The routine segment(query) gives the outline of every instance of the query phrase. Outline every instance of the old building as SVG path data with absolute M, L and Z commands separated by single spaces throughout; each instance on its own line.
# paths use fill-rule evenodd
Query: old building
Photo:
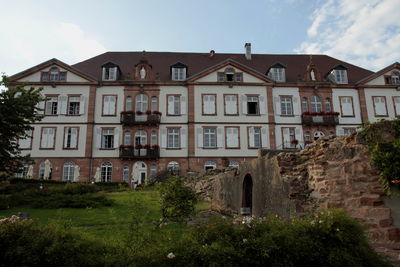
M 34 166 L 28 166 L 18 175 L 26 176 L 30 167 L 30 176 L 60 180 L 76 180 L 77 166 L 80 181 L 121 181 L 142 183 L 159 173 L 169 170 L 179 171 L 184 175 L 188 171 L 200 171 L 225 165 L 238 166 L 243 162 L 257 157 L 259 148 L 283 149 L 300 148 L 324 135 L 342 135 L 353 131 L 365 121 L 374 121 L 380 118 L 393 118 L 400 115 L 400 101 L 399 80 L 400 64 L 396 63 L 376 73 L 324 55 L 275 55 L 251 54 L 251 44 L 245 44 L 245 54 L 193 53 L 146 52 L 108 52 L 74 65 L 68 65 L 56 59 L 52 59 L 12 76 L 12 84 L 24 84 L 30 87 L 43 87 L 48 100 L 40 105 L 45 115 L 43 120 L 34 124 L 30 139 L 20 140 L 20 147 L 36 161 Z

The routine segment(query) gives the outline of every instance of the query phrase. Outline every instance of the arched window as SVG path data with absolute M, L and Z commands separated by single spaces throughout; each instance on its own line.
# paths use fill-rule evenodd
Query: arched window
M 206 161 L 204 165 L 204 169 L 206 170 L 211 169 L 216 169 L 216 165 L 215 161 Z
M 325 112 L 329 112 L 333 111 L 331 109 L 331 103 L 330 98 L 326 98 L 325 101 Z
M 151 133 L 151 137 L 150 144 L 152 145 L 156 145 L 158 144 L 158 140 L 157 140 L 158 138 L 157 133 L 156 131 L 152 131 Z
M 108 162 L 104 162 L 106 163 L 102 163 L 101 168 L 101 181 L 104 182 L 111 182 L 112 178 L 112 163 Z
M 236 161 L 229 161 L 229 167 L 231 167 L 239 169 L 239 163 Z
M 44 176 L 45 164 L 46 163 L 42 162 L 41 163 L 39 166 L 39 179 L 44 179 Z
M 124 133 L 124 145 L 131 145 L 131 133 L 127 131 L 125 132 Z
M 125 165 L 124 167 L 123 165 L 123 180 L 125 181 L 129 181 L 129 166 Z
M 302 100 L 302 110 L 303 112 L 307 112 L 309 111 L 308 106 L 308 101 L 307 97 L 303 97 Z
M 60 73 L 58 68 L 54 67 L 55 68 L 51 68 L 49 72 L 50 81 L 58 81 L 59 79 L 59 73 Z
M 147 133 L 143 130 L 138 130 L 137 132 L 136 130 L 135 137 L 135 145 L 146 145 L 147 143 Z
M 150 175 L 153 180 L 156 176 L 157 174 L 157 165 L 151 165 L 150 168 Z
M 158 109 L 158 98 L 156 97 L 152 97 L 151 100 L 151 111 L 157 111 Z
M 168 163 L 167 168 L 170 171 L 175 172 L 179 171 L 179 163 L 174 161 L 172 161 Z
M 132 99 L 129 95 L 126 99 L 125 108 L 126 111 L 130 111 L 133 110 L 132 107 Z
M 316 95 L 313 95 L 311 98 L 311 111 L 314 112 L 321 112 L 322 110 L 322 106 L 320 98 Z
M 140 94 L 136 96 L 136 111 L 146 112 L 147 110 L 147 105 L 148 99 L 147 95 L 143 94 Z
M 74 179 L 74 170 L 75 164 L 72 162 L 65 162 L 63 168 L 63 180 L 66 181 L 73 181 Z

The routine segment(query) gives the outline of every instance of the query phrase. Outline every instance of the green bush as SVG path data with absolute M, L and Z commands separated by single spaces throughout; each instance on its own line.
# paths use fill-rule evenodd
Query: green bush
M 64 181 L 53 180 L 35 179 L 34 179 L 16 178 L 12 178 L 9 180 L 10 184 L 33 184 L 31 183 L 38 184 L 65 184 L 68 182 Z
M 0 224 L 0 266 L 102 266 L 121 265 L 116 258 L 112 256 L 116 254 L 116 248 L 109 245 L 105 245 L 100 242 L 86 239 L 68 229 L 52 225 L 48 226 L 40 227 L 33 222 L 29 221 L 21 221 L 13 223 L 4 223 Z
M 162 217 L 167 220 L 176 221 L 180 222 L 186 220 L 192 215 L 194 211 L 195 205 L 197 201 L 196 195 L 190 187 L 184 185 L 183 181 L 177 177 L 173 177 L 166 182 L 162 183 L 160 188 L 161 202 L 161 209 Z

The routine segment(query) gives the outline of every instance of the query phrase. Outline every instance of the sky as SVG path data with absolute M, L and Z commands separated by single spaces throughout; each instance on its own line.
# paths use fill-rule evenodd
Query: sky
M 218 53 L 244 53 L 244 43 L 252 43 L 252 53 L 273 54 L 325 54 L 371 70 L 377 71 L 395 62 L 400 60 L 400 0 L 212 0 L 132 0 L 128 1 L 116 0 L 80 0 L 58 1 L 30 0 L 0 0 L 1 11 L 0 38 L 0 72 L 8 75 L 12 75 L 52 58 L 56 58 L 68 64 L 73 64 L 108 51 L 143 51 L 206 52 L 214 50 Z

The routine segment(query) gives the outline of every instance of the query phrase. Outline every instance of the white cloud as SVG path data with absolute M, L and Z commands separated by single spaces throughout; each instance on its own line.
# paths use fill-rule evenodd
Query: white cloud
M 400 1 L 396 0 L 329 0 L 314 11 L 312 16 L 313 22 L 307 31 L 308 38 L 294 51 L 298 53 L 323 53 L 344 60 L 346 60 L 369 69 L 378 70 L 387 66 L 400 59 L 400 22 L 398 14 L 398 10 L 400 10 Z

